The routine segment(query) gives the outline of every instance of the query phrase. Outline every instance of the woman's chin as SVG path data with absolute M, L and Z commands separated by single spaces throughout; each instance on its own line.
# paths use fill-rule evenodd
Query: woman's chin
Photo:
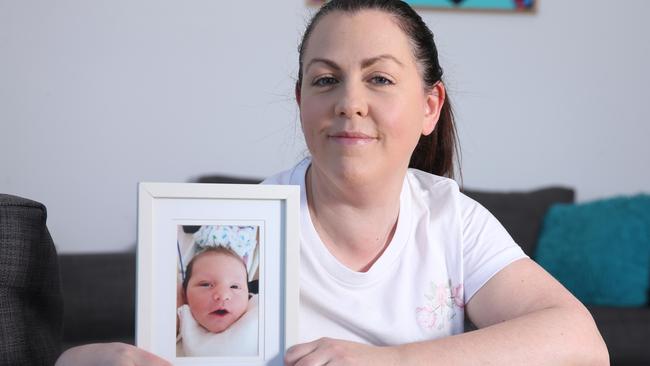
M 379 178 L 375 172 L 376 170 L 373 163 L 368 163 L 367 159 L 359 159 L 347 157 L 343 157 L 333 160 L 327 161 L 323 167 L 320 170 L 324 171 L 329 178 L 344 184 L 360 185 L 375 181 Z

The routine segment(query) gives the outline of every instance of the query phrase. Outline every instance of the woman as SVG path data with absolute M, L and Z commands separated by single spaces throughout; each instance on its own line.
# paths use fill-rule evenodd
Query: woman
M 296 93 L 304 134 L 311 156 L 292 169 L 268 179 L 266 183 L 302 185 L 301 270 L 301 342 L 286 353 L 286 365 L 457 365 L 473 364 L 592 365 L 608 364 L 607 350 L 589 312 L 562 286 L 526 256 L 493 217 L 478 204 L 461 194 L 452 178 L 455 141 L 453 116 L 443 83 L 432 34 L 418 15 L 404 2 L 384 0 L 332 0 L 317 13 L 306 30 L 300 49 L 300 65 Z M 154 356 L 126 345 L 89 345 L 68 351 L 58 362 L 62 365 L 101 356 L 112 364 L 167 364 Z M 462 334 L 465 313 L 481 329 Z

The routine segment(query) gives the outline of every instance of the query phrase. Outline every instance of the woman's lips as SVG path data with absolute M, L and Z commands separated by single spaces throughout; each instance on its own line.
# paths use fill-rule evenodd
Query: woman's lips
M 339 132 L 328 135 L 328 137 L 335 142 L 345 145 L 362 145 L 367 144 L 373 142 L 378 139 L 374 137 L 363 133 L 357 132 Z

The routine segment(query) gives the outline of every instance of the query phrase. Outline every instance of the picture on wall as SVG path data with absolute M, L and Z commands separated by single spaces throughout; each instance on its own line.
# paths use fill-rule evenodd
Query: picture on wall
M 458 9 L 463 10 L 481 10 L 504 11 L 524 11 L 522 12 L 533 11 L 535 8 L 536 0 L 405 0 L 405 2 L 416 8 Z M 308 3 L 312 5 L 320 5 L 326 2 L 326 0 L 309 0 Z

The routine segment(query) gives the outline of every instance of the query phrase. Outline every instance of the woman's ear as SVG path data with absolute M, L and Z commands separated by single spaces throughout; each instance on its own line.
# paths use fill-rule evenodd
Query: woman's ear
M 422 132 L 423 135 L 428 135 L 432 133 L 440 117 L 440 114 L 445 101 L 446 91 L 443 84 L 440 80 L 426 95 L 423 125 Z
M 298 106 L 300 106 L 301 98 L 301 86 L 299 81 L 297 81 L 295 85 L 295 96 Z
M 295 96 L 298 108 L 299 114 L 299 120 L 301 129 L 304 135 L 304 130 L 303 128 L 301 114 L 300 116 L 301 110 L 301 86 L 300 81 L 297 81 L 295 85 Z

